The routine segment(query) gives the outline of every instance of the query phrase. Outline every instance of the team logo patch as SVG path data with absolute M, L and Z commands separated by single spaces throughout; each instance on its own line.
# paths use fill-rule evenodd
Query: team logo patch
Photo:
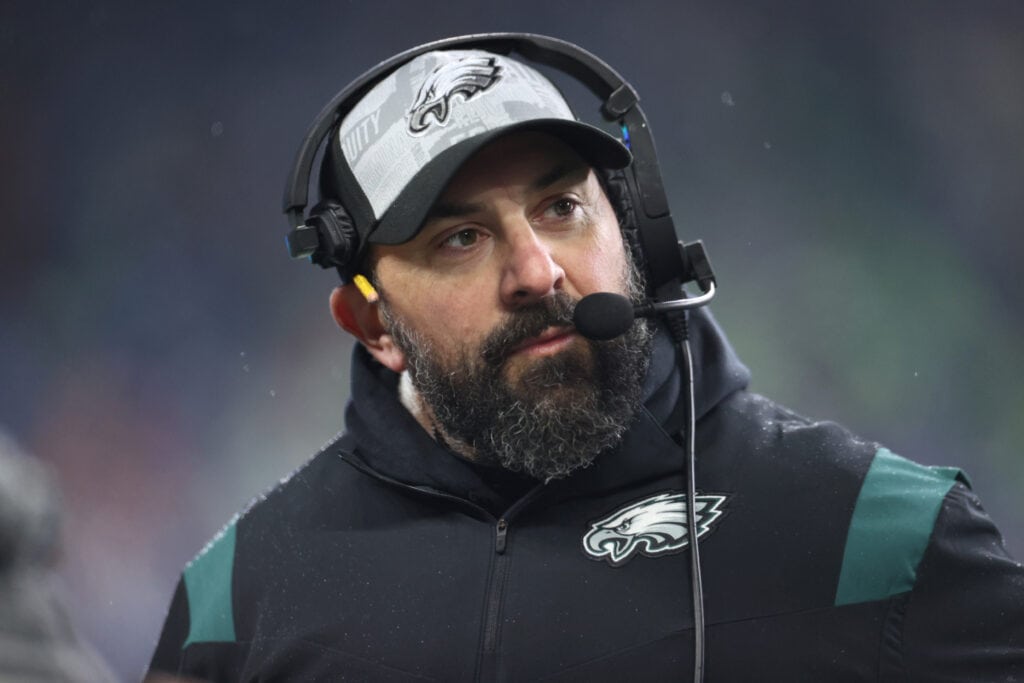
M 500 80 L 501 68 L 494 57 L 479 57 L 475 56 L 460 59 L 440 65 L 431 72 L 420 88 L 414 103 L 409 112 L 409 130 L 415 134 L 423 133 L 435 122 L 443 127 L 448 121 L 455 95 L 461 95 L 463 101 L 468 101 L 487 90 Z
M 623 565 L 638 553 L 651 557 L 679 553 L 689 545 L 686 518 L 686 493 L 665 492 L 628 504 L 604 518 L 592 523 L 582 540 L 584 552 L 592 560 L 604 560 L 616 567 Z M 696 496 L 695 512 L 699 539 L 705 536 L 723 513 L 722 508 L 727 498 L 723 495 L 704 494 Z

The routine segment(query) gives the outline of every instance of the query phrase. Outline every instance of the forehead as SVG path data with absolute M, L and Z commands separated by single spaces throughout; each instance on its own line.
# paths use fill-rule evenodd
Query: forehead
M 535 185 L 543 185 L 546 175 L 583 178 L 591 166 L 574 149 L 553 135 L 537 132 L 521 132 L 504 136 L 484 147 L 475 154 L 454 174 L 435 204 L 450 202 L 497 187 L 513 187 Z

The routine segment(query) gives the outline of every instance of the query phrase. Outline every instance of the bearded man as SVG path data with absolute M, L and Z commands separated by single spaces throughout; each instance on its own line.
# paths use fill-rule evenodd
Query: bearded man
M 558 90 L 532 66 L 477 46 L 450 45 L 398 57 L 346 94 L 329 133 L 321 179 L 322 203 L 292 235 L 299 243 L 312 233 L 352 252 L 331 261 L 347 281 L 330 295 L 331 315 L 358 340 L 344 434 L 228 525 L 184 571 L 152 664 L 152 672 L 217 680 L 678 680 L 693 671 L 712 680 L 995 679 L 1024 673 L 1024 578 L 959 472 L 916 465 L 831 423 L 814 423 L 746 390 L 748 375 L 707 312 L 692 310 L 688 321 L 696 390 L 691 402 L 682 351 L 662 321 L 634 321 L 623 334 L 600 342 L 582 336 L 572 314 L 579 300 L 595 293 L 614 293 L 642 305 L 648 294 L 631 198 L 620 193 L 616 174 L 636 162 L 622 140 L 575 119 Z M 684 469 L 687 437 L 697 442 L 696 480 Z M 696 580 L 692 535 L 703 549 L 704 590 Z

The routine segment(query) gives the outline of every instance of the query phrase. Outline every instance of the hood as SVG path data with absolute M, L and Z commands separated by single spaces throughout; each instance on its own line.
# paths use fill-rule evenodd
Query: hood
M 492 484 L 496 475 L 507 480 L 509 474 L 470 463 L 434 441 L 398 399 L 398 375 L 378 364 L 360 344 L 353 352 L 350 401 L 346 409 L 346 432 L 361 463 L 386 477 L 408 485 L 449 493 L 492 510 L 501 509 L 509 501 Z M 676 348 L 667 331 L 660 325 L 653 344 L 651 362 L 643 386 L 644 405 L 619 448 L 598 458 L 592 466 L 553 485 L 606 490 L 680 466 L 681 450 L 670 437 L 682 428 L 681 392 L 682 381 L 676 358 Z M 711 314 L 705 308 L 689 312 L 689 327 L 694 369 L 696 415 L 698 420 L 731 394 L 746 387 L 750 373 L 740 361 Z

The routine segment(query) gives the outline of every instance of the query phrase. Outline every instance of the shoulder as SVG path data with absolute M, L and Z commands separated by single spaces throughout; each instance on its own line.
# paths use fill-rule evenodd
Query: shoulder
M 297 528 L 307 529 L 321 525 L 330 501 L 345 497 L 342 491 L 353 469 L 342 461 L 340 453 L 345 447 L 345 436 L 339 435 L 308 461 L 265 492 L 252 500 L 245 510 L 235 515 L 183 569 L 181 580 L 189 616 L 189 629 L 184 645 L 194 642 L 222 642 L 235 640 L 233 594 L 246 586 L 250 567 L 260 566 L 259 557 L 274 551 Z
M 243 528 L 258 526 L 265 532 L 268 528 L 281 527 L 297 524 L 315 524 L 317 516 L 325 514 L 327 503 L 335 501 L 350 483 L 354 469 L 341 458 L 350 449 L 349 436 L 340 432 L 303 464 L 251 500 L 238 519 Z
M 966 491 L 967 479 L 955 468 L 924 466 L 897 455 L 883 447 L 876 450 L 860 486 L 849 524 L 836 598 L 836 604 L 849 604 L 887 597 L 911 590 L 915 585 L 920 564 L 932 538 L 941 510 L 958 482 L 960 491 Z
M 896 454 L 876 442 L 859 437 L 835 422 L 811 420 L 759 395 L 740 392 L 722 404 L 716 414 L 709 415 L 716 438 L 710 442 L 714 457 L 723 463 L 715 467 L 717 478 L 732 482 L 733 490 L 741 492 L 750 507 L 763 511 L 776 523 L 783 521 L 803 543 L 827 545 L 835 570 L 834 599 L 837 606 L 885 599 L 915 589 L 926 555 L 940 536 L 951 531 L 967 514 L 965 505 L 973 496 L 966 478 L 958 469 L 923 465 Z
M 780 485 L 804 486 L 809 481 L 839 486 L 844 490 L 858 487 L 871 465 L 880 446 L 877 442 L 861 438 L 834 421 L 816 420 L 804 416 L 766 397 L 746 391 L 739 391 L 731 395 L 704 419 L 699 426 L 708 448 L 713 452 L 713 457 L 733 468 L 742 468 L 763 481 L 776 482 Z

